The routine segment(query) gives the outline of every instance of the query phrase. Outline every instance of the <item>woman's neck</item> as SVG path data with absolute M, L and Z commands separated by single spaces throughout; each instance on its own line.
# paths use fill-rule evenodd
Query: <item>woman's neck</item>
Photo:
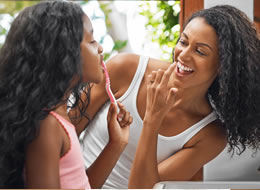
M 203 115 L 206 115 L 213 110 L 209 102 L 207 97 L 206 92 L 200 91 L 199 91 L 196 89 L 179 89 L 176 95 L 175 103 L 173 107 L 173 109 L 180 109 L 189 112 L 195 113 L 199 113 Z

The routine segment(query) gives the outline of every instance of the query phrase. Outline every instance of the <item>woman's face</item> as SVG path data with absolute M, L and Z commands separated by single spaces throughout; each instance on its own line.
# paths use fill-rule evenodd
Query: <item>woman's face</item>
M 184 88 L 190 88 L 203 89 L 207 90 L 214 80 L 218 72 L 218 39 L 215 30 L 209 25 L 206 22 L 203 18 L 195 18 L 188 23 L 180 37 L 174 51 L 174 58 L 176 65 L 173 75 L 173 85 L 177 87 Z
M 83 82 L 89 82 L 98 83 L 102 80 L 103 74 L 101 64 L 103 60 L 103 54 L 102 56 L 103 49 L 101 45 L 96 41 L 95 40 L 93 36 L 93 30 L 92 25 L 89 19 L 85 14 L 83 17 L 83 24 L 84 34 L 83 39 L 80 45 L 81 50 L 82 70 L 83 68 L 82 74 L 83 72 Z

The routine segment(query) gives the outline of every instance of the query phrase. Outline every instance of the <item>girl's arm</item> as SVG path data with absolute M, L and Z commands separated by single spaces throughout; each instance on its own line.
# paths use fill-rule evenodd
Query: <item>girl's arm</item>
M 111 83 L 111 89 L 115 97 L 117 98 L 121 97 L 128 88 L 132 80 L 138 65 L 139 59 L 139 55 L 122 53 L 115 56 L 110 59 L 106 64 L 110 79 Z M 105 74 L 102 81 L 98 84 L 92 84 L 90 96 L 90 101 L 86 111 L 86 113 L 92 120 L 96 114 L 99 110 L 109 99 L 109 98 L 106 92 L 105 85 L 106 83 Z M 77 134 L 80 135 L 83 130 L 85 130 L 89 122 L 87 118 L 82 117 L 82 119 L 73 123 L 76 127 Z M 72 117 L 77 114 L 77 110 L 73 109 L 69 113 Z M 82 101 L 87 100 L 83 92 Z
M 40 131 L 38 136 L 33 142 L 29 144 L 26 151 L 25 168 L 25 187 L 27 188 L 44 189 L 42 188 L 52 189 L 56 189 L 60 188 L 59 167 L 59 161 L 63 144 L 63 140 L 61 132 L 61 128 L 55 118 L 48 116 L 45 120 L 41 122 L 40 127 Z
M 174 103 L 174 99 L 177 89 L 168 89 L 167 86 L 170 74 L 173 69 L 173 65 L 164 72 L 163 71 L 153 72 L 149 79 L 155 82 L 147 84 L 147 106 L 143 124 L 143 128 L 139 140 L 135 157 L 131 170 L 129 181 L 129 188 L 152 188 L 158 181 L 185 180 L 190 180 L 195 173 L 206 163 L 213 158 L 224 149 L 226 142 L 225 134 L 218 124 L 214 123 L 206 127 L 186 144 L 184 148 L 169 158 L 158 164 L 157 161 L 157 146 L 158 132 L 162 122 L 166 114 Z
M 128 142 L 129 132 L 129 127 L 132 122 L 132 118 L 129 112 L 127 112 L 122 104 L 118 101 L 118 105 L 120 109 L 120 113 L 118 115 L 117 113 L 115 104 L 111 104 L 108 113 L 107 119 L 108 125 L 109 139 L 108 143 L 100 154 L 95 161 L 87 170 L 87 172 L 91 186 L 91 187 L 96 189 L 101 188 L 105 181 L 109 175 L 120 156 L 121 153 L 124 149 Z M 118 119 L 119 116 L 121 118 L 119 123 Z
M 95 161 L 87 170 L 88 177 L 92 188 L 101 188 L 107 178 L 114 167 L 119 158 L 121 154 L 128 142 L 129 130 L 129 126 L 132 121 L 132 119 L 129 114 L 125 109 L 122 104 L 118 103 L 121 110 L 121 112 L 124 116 L 122 121 L 118 123 L 115 110 L 113 108 L 113 104 L 111 108 L 110 106 L 108 117 L 107 118 L 108 122 L 109 142 L 102 151 Z M 139 60 L 139 56 L 132 54 L 120 54 L 108 60 L 107 67 L 110 78 L 112 91 L 117 99 L 122 96 L 129 86 L 135 73 Z M 109 99 L 106 92 L 105 87 L 105 76 L 100 84 L 94 84 L 91 90 L 91 100 L 87 109 L 87 113 L 92 119 L 99 110 Z M 86 128 L 88 123 L 87 119 L 83 118 L 80 122 L 76 124 L 77 131 L 78 135 Z

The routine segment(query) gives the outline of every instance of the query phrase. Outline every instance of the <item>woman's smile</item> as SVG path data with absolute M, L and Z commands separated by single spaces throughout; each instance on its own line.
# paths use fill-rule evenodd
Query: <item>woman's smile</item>
M 177 62 L 177 74 L 179 74 L 183 76 L 184 75 L 189 75 L 193 73 L 195 71 L 193 69 L 180 63 L 181 62 Z

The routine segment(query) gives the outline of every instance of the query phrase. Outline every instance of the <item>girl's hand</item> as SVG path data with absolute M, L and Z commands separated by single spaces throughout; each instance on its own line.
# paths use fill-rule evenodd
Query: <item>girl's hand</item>
M 147 88 L 147 94 L 146 111 L 144 119 L 145 122 L 148 122 L 159 129 L 159 127 L 165 116 L 171 108 L 174 103 L 175 97 L 177 90 L 176 88 L 169 88 L 168 86 L 168 82 L 171 75 L 175 67 L 175 64 L 170 65 L 166 71 L 164 71 L 159 69 L 158 71 L 153 71 L 148 77 L 149 83 L 148 81 Z
M 132 123 L 133 119 L 129 112 L 128 112 L 120 102 L 117 102 L 120 109 L 120 111 L 118 115 L 117 112 L 117 108 L 115 104 L 113 103 L 111 103 L 111 104 L 108 111 L 107 120 L 108 124 L 109 140 L 110 143 L 114 143 L 120 145 L 120 147 L 124 148 L 127 144 L 128 143 L 129 131 L 130 124 Z

